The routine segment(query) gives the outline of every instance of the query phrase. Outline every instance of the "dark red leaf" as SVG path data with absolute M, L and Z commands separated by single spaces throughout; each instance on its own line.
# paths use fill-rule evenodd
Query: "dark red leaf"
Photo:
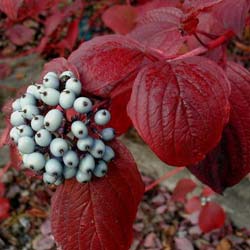
M 201 229 L 204 233 L 207 233 L 215 229 L 217 229 L 223 227 L 225 222 L 226 216 L 224 211 L 222 207 L 217 204 L 213 202 L 209 202 L 203 207 L 199 216 L 199 225 Z
M 129 39 L 118 35 L 109 35 L 96 38 L 84 43 L 70 55 L 68 61 L 74 65 L 75 65 L 79 72 L 81 81 L 84 82 L 85 90 L 93 94 L 98 95 L 105 96 L 109 95 L 112 90 L 119 85 L 122 85 L 126 79 L 133 73 L 137 72 L 145 56 L 135 43 Z
M 221 194 L 225 188 L 232 186 L 238 183 L 244 176 L 250 172 L 250 131 L 249 127 L 250 117 L 250 102 L 249 98 L 250 92 L 250 73 L 240 65 L 230 62 L 227 68 L 227 75 L 231 83 L 232 92 L 230 98 L 231 110 L 229 123 L 224 130 L 222 139 L 220 143 L 213 151 L 209 153 L 203 161 L 196 165 L 188 167 L 190 171 L 203 182 L 209 186 L 215 191 Z
M 24 0 L 1 0 L 0 3 L 0 10 L 6 14 L 10 19 L 14 20 L 16 19 L 18 15 L 18 11 L 22 4 L 23 4 Z
M 17 24 L 15 25 L 6 31 L 6 34 L 13 44 L 20 46 L 30 42 L 33 40 L 34 32 L 35 34 L 34 30 L 31 29 L 24 26 L 24 25 Z
M 52 211 L 51 216 L 52 230 L 56 240 L 63 250 L 79 250 L 83 249 L 94 250 L 106 249 L 111 250 L 128 250 L 130 246 L 132 238 L 132 227 L 136 214 L 138 206 L 144 192 L 144 186 L 132 156 L 122 144 L 114 141 L 111 145 L 116 153 L 116 157 L 114 161 L 109 164 L 109 170 L 106 177 L 99 179 L 95 179 L 87 184 L 80 184 L 74 180 L 66 181 L 65 184 L 58 187 L 52 199 Z
M 5 187 L 4 183 L 0 182 L 0 197 L 3 197 L 5 192 Z
M 45 34 L 46 36 L 50 36 L 57 28 L 60 24 L 61 23 L 62 23 L 65 17 L 64 13 L 60 12 L 57 12 L 52 15 L 46 18 L 45 25 Z
M 11 67 L 7 64 L 5 63 L 1 63 L 0 66 L 0 80 L 5 78 L 10 75 L 11 71 L 12 71 Z
M 136 9 L 134 7 L 127 5 L 114 5 L 108 9 L 103 13 L 102 18 L 106 26 L 113 30 L 115 32 L 121 34 L 126 34 L 132 30 L 134 28 L 137 15 Z
M 189 198 L 185 204 L 185 209 L 187 213 L 191 214 L 195 212 L 200 211 L 201 207 L 202 207 L 201 204 L 200 197 L 196 196 L 192 197 L 190 200 Z
M 228 120 L 229 114 L 229 104 L 228 99 L 230 92 L 230 86 L 227 78 L 222 70 L 214 63 L 207 59 L 199 57 L 193 57 L 188 59 L 172 61 L 171 63 L 160 62 L 147 66 L 140 71 L 135 81 L 130 101 L 128 107 L 128 113 L 135 127 L 140 135 L 161 160 L 171 165 L 178 166 L 184 166 L 191 162 L 197 162 L 203 159 L 208 152 L 219 143 L 223 129 Z
M 65 58 L 62 57 L 51 60 L 48 64 L 47 62 L 44 67 L 42 74 L 41 72 L 40 80 L 42 80 L 43 77 L 47 72 L 52 71 L 53 71 L 59 74 L 59 73 L 63 73 L 61 72 L 69 70 L 71 71 L 76 75 L 74 76 L 79 77 L 79 75 L 78 71 L 75 66 L 68 62 Z
M 183 202 L 184 203 L 186 199 L 187 194 L 193 191 L 196 187 L 197 186 L 195 182 L 190 179 L 182 178 L 177 184 L 173 192 L 172 199 L 175 201 Z
M 2 220 L 9 217 L 9 214 L 10 204 L 8 199 L 0 197 L 0 220 Z
M 221 23 L 223 23 L 225 28 L 233 30 L 236 34 L 241 35 L 243 30 L 244 29 L 247 15 L 250 8 L 249 0 L 236 0 L 238 1 L 232 0 L 225 0 L 220 3 L 220 4 L 215 6 L 212 13 L 216 16 Z

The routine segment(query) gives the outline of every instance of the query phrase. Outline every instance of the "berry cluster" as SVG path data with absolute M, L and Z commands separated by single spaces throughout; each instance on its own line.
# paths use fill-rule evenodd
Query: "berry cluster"
M 81 96 L 82 88 L 81 82 L 77 79 L 71 71 L 65 71 L 59 76 L 54 72 L 49 72 L 44 76 L 42 84 L 33 84 L 28 87 L 26 93 L 12 103 L 13 112 L 10 117 L 10 121 L 13 127 L 10 132 L 10 137 L 17 146 L 23 160 L 24 167 L 34 170 L 38 174 L 43 174 L 43 179 L 45 183 L 59 185 L 66 179 L 76 177 L 77 181 L 81 183 L 90 181 L 93 175 L 97 177 L 103 177 L 106 173 L 108 169 L 107 163 L 113 159 L 115 154 L 112 148 L 104 144 L 104 141 L 111 141 L 115 136 L 115 131 L 111 128 L 103 128 L 110 120 L 111 116 L 108 110 L 104 109 L 100 109 L 95 112 L 93 110 L 93 103 L 89 98 Z M 76 115 L 68 122 L 65 114 L 67 109 L 72 109 Z

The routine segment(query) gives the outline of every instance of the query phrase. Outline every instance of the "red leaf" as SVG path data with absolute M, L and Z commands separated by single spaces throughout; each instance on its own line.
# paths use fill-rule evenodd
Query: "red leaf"
M 182 178 L 177 184 L 173 192 L 172 199 L 175 201 L 183 202 L 184 203 L 186 199 L 187 194 L 193 191 L 196 187 L 197 186 L 195 182 L 190 179 Z
M 200 197 L 196 196 L 192 197 L 190 200 L 189 198 L 185 204 L 185 209 L 187 212 L 187 213 L 191 214 L 195 212 L 200 211 L 201 207 L 202 207 L 201 204 Z
M 19 8 L 20 8 L 23 3 L 24 0 L 1 0 L 0 3 L 0 10 L 6 14 L 9 18 L 13 20 L 17 19 L 18 13 Z
M 106 26 L 113 30 L 114 32 L 125 35 L 133 29 L 135 25 L 135 20 L 137 16 L 137 14 L 135 8 L 131 6 L 127 5 L 114 5 L 108 9 L 104 12 L 102 18 Z
M 204 187 L 202 191 L 202 196 L 205 197 L 210 197 L 215 195 L 216 194 L 212 189 L 208 187 Z
M 220 140 L 222 131 L 228 120 L 229 112 L 229 106 L 228 97 L 230 93 L 230 85 L 223 71 L 214 63 L 207 59 L 199 57 L 193 57 L 188 59 L 172 61 L 171 63 L 160 62 L 144 67 L 139 73 L 135 81 L 130 101 L 128 105 L 128 113 L 135 127 L 140 135 L 162 161 L 175 166 L 184 166 L 192 162 L 196 162 L 202 160 L 205 156 Z
M 0 196 L 0 220 L 2 220 L 9 217 L 9 213 L 10 205 L 9 200 L 5 198 L 1 198 Z
M 35 34 L 34 30 L 31 29 L 26 27 L 23 25 L 17 24 L 6 31 L 6 34 L 13 44 L 20 46 L 32 41 L 33 40 L 34 32 Z
M 213 12 L 212 13 L 217 17 L 219 21 L 223 23 L 226 29 L 232 29 L 236 34 L 241 35 L 244 28 L 248 12 L 250 8 L 249 0 L 236 0 L 238 1 L 232 0 L 224 0 L 218 5 L 213 8 Z
M 99 179 L 95 179 L 91 182 L 87 184 L 80 184 L 73 180 L 64 182 L 66 183 L 58 187 L 52 199 L 52 215 L 51 213 L 52 230 L 56 240 L 63 250 L 78 250 L 82 249 L 95 250 L 105 249 L 112 250 L 128 250 L 132 239 L 132 227 L 136 214 L 138 205 L 144 192 L 144 186 L 132 156 L 122 144 L 114 141 L 111 145 L 116 153 L 116 158 L 109 166 L 109 170 L 106 177 Z
M 190 171 L 203 182 L 212 188 L 215 192 L 220 193 L 226 188 L 236 184 L 246 175 L 250 172 L 250 131 L 249 127 L 250 117 L 250 102 L 249 98 L 250 92 L 250 73 L 240 65 L 230 62 L 227 68 L 227 75 L 231 83 L 232 92 L 229 99 L 231 106 L 230 118 L 229 123 L 224 130 L 221 142 L 214 150 L 209 153 L 203 161 L 196 165 L 188 167 Z
M 64 13 L 58 12 L 56 12 L 56 13 L 46 18 L 45 25 L 45 34 L 46 36 L 50 36 L 57 28 L 60 24 L 61 23 L 62 23 L 65 17 Z
M 224 211 L 222 207 L 217 204 L 213 202 L 209 202 L 203 207 L 199 216 L 199 225 L 201 229 L 204 233 L 207 233 L 215 229 L 217 229 L 223 227 L 225 223 L 226 216 Z
M 75 65 L 79 72 L 81 81 L 84 82 L 85 90 L 93 94 L 98 95 L 105 96 L 109 95 L 112 90 L 119 85 L 122 85 L 124 81 L 128 77 L 133 73 L 138 71 L 141 64 L 144 58 L 144 54 L 140 50 L 136 44 L 124 36 L 114 35 L 108 35 L 106 36 L 98 37 L 84 43 L 70 55 L 68 61 L 74 65 Z
M 3 197 L 5 192 L 5 187 L 4 183 L 0 182 L 0 197 Z
M 12 71 L 11 67 L 7 64 L 5 63 L 1 63 L 0 66 L 0 80 L 5 78 L 10 75 L 11 71 Z
M 1 132 L 0 139 L 0 147 L 1 149 L 4 145 L 9 143 L 9 133 L 11 129 L 11 124 L 8 122 L 6 122 L 6 127 L 2 133 Z
M 20 155 L 18 150 L 17 149 L 16 145 L 10 145 L 10 160 L 11 166 L 15 168 L 16 170 L 20 170 L 20 169 L 22 162 L 22 157 Z
M 75 74 L 75 76 L 79 78 L 79 74 L 75 66 L 68 62 L 65 58 L 61 57 L 60 58 L 56 58 L 52 60 L 48 63 L 45 64 L 44 68 L 42 74 L 41 72 L 40 81 L 41 81 L 43 77 L 47 72 L 52 71 L 53 71 L 59 74 L 63 72 L 64 71 L 70 70 L 71 71 Z
M 225 0 L 185 0 L 184 5 L 183 3 L 183 8 L 188 9 L 190 11 L 198 11 L 207 10 L 207 8 L 211 8 L 211 7 L 215 6 Z

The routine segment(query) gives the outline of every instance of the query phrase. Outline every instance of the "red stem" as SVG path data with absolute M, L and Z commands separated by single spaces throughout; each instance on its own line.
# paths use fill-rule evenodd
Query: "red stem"
M 168 172 L 158 179 L 156 180 L 145 188 L 145 193 L 151 190 L 162 182 L 171 177 L 177 174 L 182 171 L 185 167 L 178 167 Z

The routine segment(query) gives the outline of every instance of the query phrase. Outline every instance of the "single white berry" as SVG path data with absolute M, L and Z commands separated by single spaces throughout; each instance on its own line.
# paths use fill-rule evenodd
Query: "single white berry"
M 49 71 L 51 72 L 47 72 L 44 76 L 43 79 L 47 77 L 52 76 L 58 78 L 58 76 L 56 72 L 55 72 Z
M 37 86 L 38 85 L 33 84 L 31 85 L 27 88 L 26 92 L 32 95 L 37 99 L 40 100 L 40 95 L 39 90 Z
M 30 126 L 26 125 L 21 125 L 16 128 L 18 131 L 19 137 L 27 136 L 32 137 L 33 135 L 33 131 Z
M 28 163 L 27 163 L 29 168 L 36 171 L 39 171 L 43 169 L 45 165 L 45 159 L 44 155 L 38 152 L 36 152 L 29 154 L 29 155 L 27 159 Z
M 53 155 L 57 157 L 62 157 L 68 150 L 68 145 L 66 141 L 67 140 L 65 140 L 61 138 L 56 138 L 54 139 L 53 139 L 50 145 L 50 150 Z
M 20 111 L 21 110 L 21 106 L 20 99 L 16 99 L 12 104 L 12 109 L 15 111 Z
M 57 176 L 49 174 L 50 173 L 45 172 L 43 175 L 43 181 L 47 184 L 52 184 L 56 182 L 57 178 Z
M 71 71 L 65 71 L 61 73 L 59 77 L 60 79 L 66 76 L 70 78 L 73 77 L 74 77 L 74 73 Z
M 55 106 L 59 104 L 59 102 L 60 92 L 55 89 L 51 88 L 45 88 L 44 90 L 40 92 L 42 101 L 46 104 L 50 106 Z
M 110 140 L 114 139 L 115 135 L 115 130 L 112 128 L 106 128 L 101 131 L 101 136 L 103 140 L 108 141 L 112 141 Z
M 46 172 L 50 174 L 51 175 L 57 175 L 57 176 L 61 175 L 63 171 L 63 167 L 61 163 L 61 162 L 54 158 L 53 158 L 51 159 L 50 159 L 46 162 L 45 167 Z
M 85 183 L 90 181 L 92 177 L 92 173 L 90 172 L 86 172 L 78 171 L 76 175 L 76 178 L 79 183 Z
M 105 152 L 103 156 L 103 160 L 106 162 L 108 162 L 112 160 L 113 158 L 114 160 L 115 154 L 115 153 L 111 147 L 107 146 L 105 148 Z
M 72 150 L 69 150 L 63 157 L 63 161 L 66 166 L 69 167 L 73 167 L 71 168 L 77 167 L 79 162 L 79 158 L 76 152 Z
M 29 163 L 28 158 L 30 154 L 23 154 L 22 156 L 22 160 L 24 167 L 29 167 Z
M 22 108 L 27 105 L 36 105 L 36 100 L 35 98 L 32 94 L 26 93 L 22 95 L 20 99 L 20 104 Z
M 63 171 L 63 175 L 65 179 L 69 179 L 73 178 L 76 174 L 77 172 L 77 168 L 65 167 Z
M 34 92 L 34 97 L 35 95 L 36 99 L 41 100 L 41 93 L 44 92 L 45 89 L 43 85 L 41 84 L 37 84 L 33 85 L 35 86 L 37 90 L 38 91 Z
M 110 121 L 111 117 L 110 113 L 109 111 L 105 109 L 100 109 L 102 110 L 97 111 L 94 117 L 94 119 L 96 123 L 96 124 L 101 125 L 105 125 Z
M 18 140 L 20 137 L 18 129 L 15 127 L 13 127 L 10 131 L 9 135 L 12 141 L 14 141 L 16 144 L 18 141 Z
M 74 92 L 76 96 L 80 95 L 82 89 L 82 85 L 80 81 L 78 79 L 74 78 L 69 78 L 71 79 L 68 79 L 66 83 L 65 88 L 70 90 Z
M 38 131 L 35 136 L 35 140 L 36 144 L 42 147 L 46 147 L 49 146 L 52 140 L 52 136 L 50 132 L 49 131 L 45 129 L 42 129 Z
M 88 154 L 86 154 L 86 156 L 80 160 L 79 167 L 80 170 L 85 173 L 85 172 L 89 172 L 94 170 L 95 168 L 95 161 L 92 155 Z
M 21 153 L 25 154 L 29 154 L 34 152 L 35 147 L 35 143 L 34 139 L 30 137 L 25 136 L 20 138 L 19 137 L 18 144 L 18 149 Z
M 25 118 L 29 120 L 33 119 L 32 118 L 40 113 L 38 107 L 37 107 L 33 105 L 27 105 L 22 108 L 22 112 Z
M 38 131 L 44 127 L 44 116 L 40 115 L 37 115 L 33 117 L 31 121 L 31 127 L 34 131 Z
M 90 99 L 86 97 L 80 97 L 75 100 L 73 105 L 75 110 L 79 113 L 81 113 L 81 114 L 90 112 L 92 109 L 92 103 Z
M 60 84 L 58 77 L 53 75 L 47 75 L 49 76 L 45 76 L 43 79 L 43 85 L 45 88 L 49 88 L 58 89 Z
M 100 160 L 97 164 L 93 172 L 95 176 L 100 178 L 101 177 L 105 176 L 107 172 L 108 168 L 106 163 L 104 161 Z
M 62 108 L 67 109 L 71 108 L 72 107 L 76 97 L 75 98 L 75 94 L 72 90 L 66 89 L 62 91 L 59 98 L 59 103 Z
M 76 121 L 72 123 L 71 127 L 71 131 L 75 137 L 78 137 L 76 138 L 81 139 L 87 137 L 88 133 L 88 130 L 85 124 L 81 121 Z
M 81 151 L 87 151 L 91 149 L 94 143 L 94 139 L 92 137 L 88 136 L 86 138 L 80 139 L 77 141 L 77 148 Z
M 26 122 L 23 112 L 19 111 L 15 111 L 11 114 L 10 121 L 13 126 L 17 126 L 25 124 Z
M 105 144 L 101 141 L 103 140 L 97 139 L 93 141 L 95 142 L 94 143 L 93 146 L 89 152 L 91 153 L 93 157 L 98 158 L 102 158 L 105 152 Z
M 44 119 L 44 125 L 46 129 L 52 132 L 56 131 L 62 124 L 63 116 L 62 112 L 56 109 L 51 109 L 46 115 Z

